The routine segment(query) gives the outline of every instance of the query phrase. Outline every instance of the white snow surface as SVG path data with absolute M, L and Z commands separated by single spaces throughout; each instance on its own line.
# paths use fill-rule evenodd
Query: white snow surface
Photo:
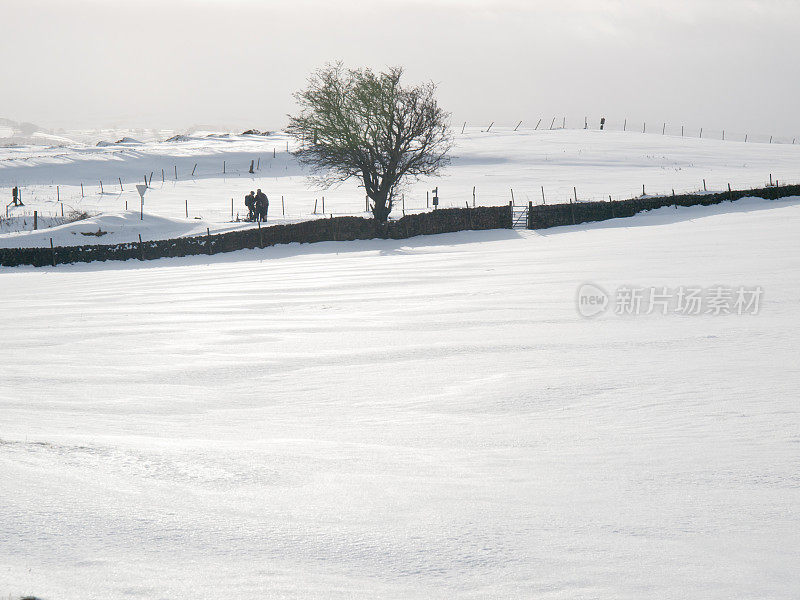
M 0 596 L 30 594 L 52 599 L 165 598 L 704 598 L 797 598 L 800 594 L 800 457 L 798 341 L 800 298 L 800 198 L 770 202 L 752 199 L 714 206 L 659 210 L 627 219 L 540 231 L 467 232 L 410 239 L 292 245 L 207 257 L 0 270 L 4 351 L 0 383 Z M 762 306 L 757 315 L 662 315 L 578 317 L 575 291 L 587 281 L 611 290 L 619 286 L 763 286 Z
M 266 136 L 196 132 L 173 141 L 157 142 L 136 132 L 108 131 L 106 147 L 80 143 L 66 146 L 17 146 L 0 149 L 0 211 L 4 211 L 14 185 L 22 188 L 24 207 L 10 208 L 9 216 L 25 223 L 24 231 L 12 232 L 0 227 L 0 247 L 49 247 L 51 237 L 55 245 L 102 244 L 164 238 L 220 232 L 247 226 L 235 220 L 245 216 L 244 195 L 260 187 L 270 197 L 269 223 L 285 223 L 332 215 L 366 215 L 364 191 L 353 180 L 328 190 L 314 188 L 292 153 L 296 144 L 282 131 Z M 760 187 L 770 182 L 799 182 L 800 145 L 751 143 L 613 131 L 572 130 L 492 129 L 467 128 L 464 134 L 455 130 L 451 164 L 441 176 L 408 183 L 391 217 L 428 210 L 427 195 L 437 186 L 442 207 L 503 205 L 512 200 L 519 205 L 570 201 L 576 193 L 579 200 L 627 199 L 644 193 L 649 195 L 721 190 Z M 31 231 L 33 210 L 41 216 L 60 217 L 63 203 L 65 216 L 74 210 L 96 215 L 97 220 Z M 146 176 L 150 184 L 144 200 L 144 219 L 140 221 L 140 200 L 134 184 L 143 183 Z M 99 228 L 109 234 L 98 238 L 81 235 Z M 255 173 L 249 174 L 250 162 L 255 161 Z

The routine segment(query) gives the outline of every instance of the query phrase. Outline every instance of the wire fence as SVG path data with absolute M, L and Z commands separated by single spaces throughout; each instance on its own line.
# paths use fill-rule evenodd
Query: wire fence
M 785 133 L 771 134 L 755 131 L 749 131 L 738 128 L 725 129 L 715 128 L 707 128 L 693 124 L 662 121 L 650 121 L 589 116 L 579 117 L 554 116 L 550 117 L 538 117 L 529 121 L 523 120 L 513 123 L 487 123 L 464 122 L 455 128 L 457 133 L 467 133 L 467 128 L 480 128 L 482 132 L 503 131 L 510 129 L 514 131 L 547 130 L 589 130 L 657 134 L 667 136 L 755 143 L 796 144 L 800 141 L 800 134 L 789 134 Z

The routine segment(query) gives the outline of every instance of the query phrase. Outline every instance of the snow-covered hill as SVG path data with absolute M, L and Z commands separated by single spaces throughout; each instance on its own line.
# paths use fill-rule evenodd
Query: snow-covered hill
M 157 261 L 0 270 L 4 358 L 0 371 L 0 596 L 28 594 L 64 600 L 251 597 L 264 598 L 796 598 L 800 592 L 800 486 L 797 331 L 800 308 L 800 202 L 749 200 L 724 205 L 658 210 L 629 219 L 543 231 L 466 232 L 408 240 L 324 243 Z M 617 298 L 625 290 L 677 292 L 698 287 L 710 294 L 697 315 L 641 308 L 639 315 L 617 315 L 613 307 L 590 320 L 578 315 L 575 295 L 588 282 Z M 735 310 L 735 291 L 762 289 L 757 309 Z M 712 289 L 728 289 L 730 314 L 713 316 Z
M 72 210 L 92 212 L 100 222 L 70 225 L 36 233 L 0 234 L 0 246 L 47 246 L 51 236 L 57 245 L 72 244 L 88 228 L 108 230 L 116 241 L 135 241 L 140 233 L 146 239 L 215 232 L 241 227 L 234 219 L 245 214 L 244 194 L 261 187 L 271 198 L 270 216 L 273 222 L 297 221 L 332 214 L 365 214 L 365 198 L 354 181 L 327 191 L 311 187 L 304 172 L 290 153 L 294 146 L 287 136 L 279 132 L 264 137 L 198 132 L 169 141 L 150 141 L 138 132 L 113 131 L 105 145 L 27 146 L 0 148 L 0 197 L 9 202 L 13 185 L 22 187 L 24 207 L 10 209 L 10 216 L 22 217 L 27 226 L 34 210 L 48 216 L 61 216 L 61 202 L 66 214 Z M 800 182 L 800 145 L 748 143 L 618 131 L 493 129 L 489 132 L 467 128 L 464 134 L 456 130 L 452 163 L 441 178 L 423 180 L 410 185 L 394 213 L 426 210 L 428 193 L 437 186 L 442 206 L 497 205 L 513 201 L 518 204 L 568 201 L 576 192 L 579 200 L 618 199 L 640 195 L 676 192 L 756 187 L 773 180 Z M 134 186 L 146 178 L 151 184 L 145 198 L 145 221 L 137 224 L 141 202 Z M 125 229 L 106 229 L 116 223 L 125 223 Z M 95 243 L 107 243 L 110 238 L 94 238 Z M 255 174 L 248 173 L 253 161 Z

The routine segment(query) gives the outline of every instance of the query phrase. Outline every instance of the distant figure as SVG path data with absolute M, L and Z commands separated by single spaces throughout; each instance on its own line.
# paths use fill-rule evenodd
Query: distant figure
M 246 197 L 245 195 L 245 204 L 248 209 L 248 220 L 253 221 L 256 217 L 256 203 L 255 194 L 252 190 Z
M 606 121 L 605 117 L 602 117 L 600 123 L 600 129 L 601 131 L 604 130 L 605 121 Z
M 255 208 L 257 217 L 260 221 L 265 222 L 267 221 L 267 215 L 268 211 L 269 203 L 268 197 L 258 188 L 255 198 Z

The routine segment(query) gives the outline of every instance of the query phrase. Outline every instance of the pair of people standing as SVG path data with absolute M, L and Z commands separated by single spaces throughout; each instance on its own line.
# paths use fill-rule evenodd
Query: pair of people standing
M 248 209 L 248 220 L 266 222 L 267 218 L 269 203 L 268 197 L 259 188 L 256 192 L 251 191 L 245 198 L 245 204 Z

